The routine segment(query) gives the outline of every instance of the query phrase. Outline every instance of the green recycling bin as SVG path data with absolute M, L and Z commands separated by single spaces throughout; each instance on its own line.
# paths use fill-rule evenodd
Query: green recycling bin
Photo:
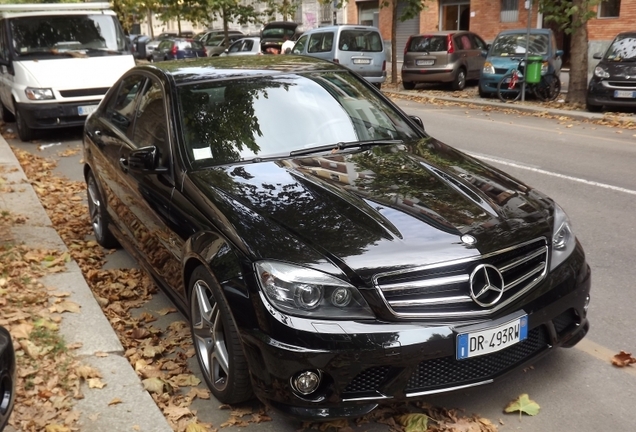
M 526 70 L 526 83 L 535 84 L 540 82 L 541 78 L 541 70 L 543 59 L 541 56 L 529 56 L 527 60 L 528 64 Z

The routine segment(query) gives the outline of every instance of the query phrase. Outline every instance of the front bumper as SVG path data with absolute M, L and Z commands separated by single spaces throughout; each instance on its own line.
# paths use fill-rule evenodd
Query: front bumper
M 97 106 L 101 100 L 92 100 L 90 101 L 59 103 L 18 103 L 17 108 L 28 126 L 32 129 L 49 129 L 66 127 L 83 126 L 88 115 L 82 115 L 79 113 L 80 107 L 88 107 Z
M 486 75 L 482 74 L 480 78 L 479 83 L 480 91 L 487 94 L 490 93 L 496 93 L 498 84 L 504 76 L 506 74 L 492 74 Z
M 539 358 L 558 346 L 571 347 L 584 337 L 590 327 L 586 316 L 590 287 L 590 270 L 581 253 L 577 258 L 570 258 L 523 298 L 519 299 L 496 319 L 523 310 L 528 316 L 528 339 L 495 353 L 463 360 L 456 360 L 456 334 L 461 331 L 460 325 L 411 322 L 381 322 L 367 323 L 348 321 L 321 322 L 280 315 L 271 321 L 267 333 L 253 329 L 241 329 L 246 357 L 250 365 L 255 394 L 268 405 L 300 420 L 357 417 L 370 412 L 381 403 L 406 401 L 432 394 L 466 388 L 488 383 Z M 308 397 L 296 393 L 291 384 L 294 377 L 302 371 L 317 371 L 323 377 L 319 388 Z M 492 319 L 479 322 L 484 328 L 492 327 Z M 268 308 L 273 316 L 277 313 Z
M 589 83 L 586 100 L 588 105 L 625 108 L 631 108 L 636 107 L 636 97 L 616 97 L 617 92 L 631 92 L 632 95 L 636 95 L 636 81 L 621 81 L 621 82 L 605 80 L 600 80 L 593 78 Z

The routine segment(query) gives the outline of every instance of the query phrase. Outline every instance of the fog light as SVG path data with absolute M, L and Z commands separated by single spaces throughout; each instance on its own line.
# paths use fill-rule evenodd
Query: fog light
M 295 390 L 299 393 L 303 395 L 308 395 L 314 392 L 319 387 L 321 379 L 320 373 L 316 371 L 305 371 L 298 374 L 292 381 L 292 385 Z
M 586 313 L 587 314 L 590 302 L 590 298 L 589 294 L 586 298 L 584 306 L 584 310 Z

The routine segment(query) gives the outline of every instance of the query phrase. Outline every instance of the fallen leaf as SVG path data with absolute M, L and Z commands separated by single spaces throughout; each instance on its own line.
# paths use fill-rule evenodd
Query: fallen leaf
M 408 414 L 404 414 L 397 417 L 399 422 L 404 428 L 405 432 L 425 432 L 428 428 L 428 422 L 429 418 L 426 414 L 418 413 L 412 413 Z
M 615 355 L 612 359 L 612 363 L 614 366 L 621 367 L 629 366 L 631 364 L 636 363 L 636 358 L 632 357 L 631 353 L 626 352 L 621 350 L 621 352 L 620 353 Z
M 528 394 L 521 394 L 519 398 L 509 403 L 504 410 L 507 413 L 511 413 L 519 411 L 520 415 L 524 413 L 531 416 L 535 416 L 539 413 L 540 407 L 537 403 L 529 398 Z
M 157 377 L 152 377 L 154 378 L 149 378 L 142 380 L 142 384 L 145 390 L 151 393 L 161 394 L 165 393 L 164 388 L 166 384 L 163 380 Z
M 102 382 L 99 378 L 91 378 L 87 380 L 87 381 L 89 388 L 96 388 L 100 389 L 106 386 L 106 383 Z
M 108 404 L 109 406 L 118 404 L 122 403 L 122 400 L 118 398 L 113 398 Z

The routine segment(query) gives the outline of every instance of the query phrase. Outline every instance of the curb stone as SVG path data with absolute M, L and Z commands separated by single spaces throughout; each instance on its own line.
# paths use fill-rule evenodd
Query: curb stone
M 80 348 L 74 351 L 77 359 L 98 369 L 106 386 L 101 389 L 91 389 L 84 383 L 81 390 L 84 398 L 76 401 L 75 408 L 80 412 L 79 431 L 86 432 L 137 431 L 142 432 L 173 432 L 167 420 L 148 392 L 144 390 L 140 379 L 124 355 L 124 349 L 93 295 L 76 262 L 67 263 L 65 272 L 46 276 L 40 280 L 46 286 L 58 291 L 71 293 L 68 299 L 80 305 L 80 313 L 65 313 L 59 329 L 67 344 L 81 344 Z M 8 209 L 14 214 L 27 216 L 26 224 L 11 227 L 11 232 L 17 241 L 33 247 L 55 248 L 64 252 L 69 251 L 56 231 L 8 143 L 0 135 L 0 165 L 2 175 L 13 188 L 14 192 L 0 194 L 0 209 Z M 96 357 L 97 352 L 108 353 L 107 357 Z M 115 398 L 120 399 L 121 403 L 108 405 Z M 10 425 L 4 431 L 15 432 Z

